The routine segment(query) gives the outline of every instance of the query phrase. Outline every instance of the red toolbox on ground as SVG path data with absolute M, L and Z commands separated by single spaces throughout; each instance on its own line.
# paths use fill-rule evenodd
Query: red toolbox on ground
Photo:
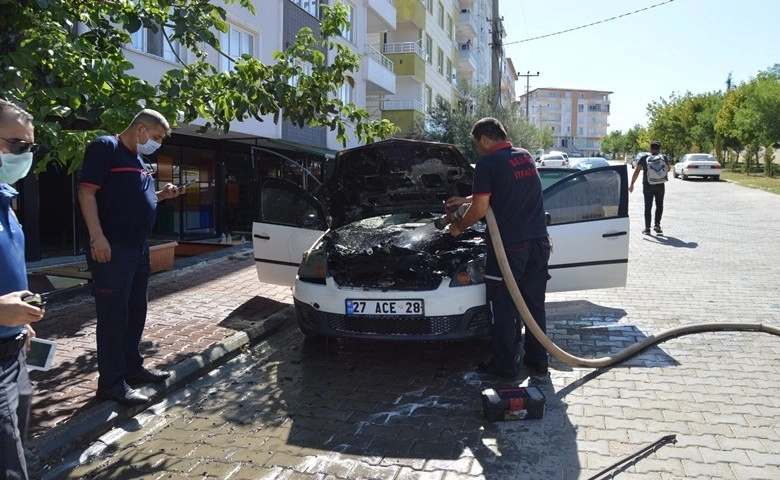
M 485 419 L 491 422 L 510 420 L 539 419 L 543 417 L 545 406 L 545 397 L 537 387 L 523 387 L 492 389 L 493 388 L 483 390 L 481 395 Z

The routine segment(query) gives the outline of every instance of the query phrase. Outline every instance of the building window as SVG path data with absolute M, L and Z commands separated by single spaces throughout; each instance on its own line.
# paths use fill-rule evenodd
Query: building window
M 354 96 L 354 90 L 349 84 L 345 82 L 341 87 L 338 92 L 338 96 L 339 100 L 341 100 L 344 105 L 346 105 L 353 102 Z
M 293 3 L 297 5 L 311 15 L 319 19 L 318 10 L 318 6 L 321 0 L 289 0 Z
M 453 37 L 453 33 L 454 29 L 453 20 L 452 16 L 448 14 L 447 17 L 447 37 L 450 39 L 454 38 Z
M 443 50 L 439 48 L 437 52 L 437 71 L 438 73 L 443 75 L 444 73 L 444 54 Z
M 432 90 L 430 87 L 426 85 L 424 91 L 424 105 L 425 111 L 426 113 L 431 111 L 432 105 Z
M 169 27 L 160 28 L 155 32 L 150 29 L 144 27 L 131 34 L 131 41 L 129 45 L 133 49 L 163 58 L 168 61 L 176 63 L 180 63 L 179 58 L 180 46 L 178 41 L 170 42 L 168 40 L 173 34 L 173 30 Z
M 444 8 L 443 4 L 440 2 L 438 3 L 437 14 L 437 20 L 438 24 L 441 29 L 444 29 Z
M 452 61 L 448 58 L 446 62 L 447 67 L 445 71 L 451 76 L 451 81 L 455 81 L 455 75 L 453 67 Z
M 578 112 L 584 112 L 584 104 L 578 104 Z
M 354 40 L 353 36 L 354 24 L 354 7 L 350 4 L 346 3 L 345 6 L 348 12 L 347 19 L 348 25 L 341 31 L 341 35 L 348 41 L 353 42 Z
M 425 46 L 426 60 L 431 64 L 433 63 L 432 52 L 433 47 L 433 43 L 432 38 L 428 35 L 426 35 L 425 40 Z
M 433 14 L 433 0 L 426 0 L 426 7 L 429 13 Z
M 254 36 L 246 31 L 237 28 L 231 25 L 228 32 L 220 32 L 220 48 L 233 59 L 238 59 L 242 54 L 254 55 Z M 230 70 L 235 66 L 235 62 L 229 59 L 224 56 L 220 56 L 220 71 L 224 72 Z
M 312 66 L 309 64 L 303 64 L 301 69 L 305 75 L 311 75 L 312 71 Z M 298 84 L 299 79 L 297 75 L 294 76 L 289 78 L 287 83 L 291 86 L 296 87 Z

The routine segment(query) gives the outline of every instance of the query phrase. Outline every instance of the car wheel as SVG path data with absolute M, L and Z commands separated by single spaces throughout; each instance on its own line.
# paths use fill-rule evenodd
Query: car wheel
M 716 175 L 711 177 L 713 181 L 718 181 L 720 180 L 720 176 L 718 175 Z
M 683 173 L 681 173 L 681 178 L 682 180 L 686 180 L 689 178 Z

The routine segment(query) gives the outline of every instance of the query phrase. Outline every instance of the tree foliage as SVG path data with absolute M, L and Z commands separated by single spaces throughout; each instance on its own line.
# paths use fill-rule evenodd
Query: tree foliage
M 776 147 L 780 142 L 780 64 L 776 64 L 747 82 L 736 85 L 729 74 L 725 83 L 726 92 L 671 94 L 669 98 L 661 98 L 647 105 L 650 120 L 648 128 L 644 129 L 638 125 L 624 134 L 613 132 L 605 139 L 605 150 L 621 145 L 621 139 L 628 151 L 647 150 L 650 140 L 655 139 L 661 141 L 664 151 L 672 157 L 691 152 L 713 152 L 723 161 L 731 157 L 735 163 L 741 154 L 748 162 L 747 172 L 753 159 L 758 161 L 763 149 L 765 172 L 772 176 L 771 159 Z
M 533 153 L 537 148 L 549 148 L 553 143 L 552 133 L 548 130 L 540 130 L 525 120 L 525 113 L 519 104 L 515 103 L 504 109 L 496 110 L 492 107 L 493 91 L 492 86 L 477 86 L 467 81 L 461 81 L 458 85 L 456 100 L 454 106 L 440 101 L 432 110 L 429 121 L 423 127 L 420 136 L 426 140 L 437 141 L 454 144 L 472 164 L 482 155 L 476 149 L 471 134 L 471 129 L 476 121 L 485 117 L 493 117 L 501 121 L 507 131 L 508 138 L 516 146 L 524 148 Z
M 225 8 L 208 0 L 103 0 L 0 0 L 0 34 L 4 40 L 0 45 L 0 97 L 22 104 L 35 117 L 37 140 L 49 149 L 44 161 L 39 163 L 38 171 L 45 169 L 46 162 L 54 159 L 73 170 L 78 167 L 86 144 L 99 133 L 121 131 L 141 107 L 155 108 L 174 122 L 190 123 L 198 119 L 205 122 L 203 129 L 228 131 L 231 122 L 273 116 L 273 120 L 286 119 L 299 126 L 324 126 L 336 131 L 338 140 L 346 145 L 348 124 L 353 126 L 355 135 L 361 142 L 384 138 L 397 131 L 390 122 L 371 120 L 367 112 L 351 103 L 345 105 L 333 94 L 345 83 L 354 83 L 349 74 L 359 68 L 360 57 L 336 40 L 347 23 L 347 10 L 341 3 L 324 8 L 318 33 L 306 28 L 299 32 L 294 43 L 274 55 L 275 64 L 266 64 L 249 55 L 230 59 L 236 63 L 230 71 L 220 71 L 206 53 L 212 48 L 220 55 L 227 56 L 219 47 L 219 32 L 228 32 Z M 188 62 L 165 73 L 156 85 L 131 74 L 133 65 L 125 58 L 123 48 L 141 27 L 163 32 L 165 42 L 177 42 L 189 52 Z M 250 0 L 223 0 L 224 4 L 237 4 L 251 12 L 255 12 Z

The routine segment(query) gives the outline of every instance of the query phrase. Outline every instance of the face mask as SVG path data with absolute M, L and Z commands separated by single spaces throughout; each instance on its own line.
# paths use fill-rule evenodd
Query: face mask
M 137 153 L 144 155 L 150 155 L 154 153 L 158 149 L 162 146 L 160 144 L 150 138 L 148 138 L 147 142 L 142 144 L 137 142 Z
M 31 167 L 33 159 L 33 152 L 26 152 L 20 154 L 0 153 L 0 183 L 13 184 L 26 176 Z

